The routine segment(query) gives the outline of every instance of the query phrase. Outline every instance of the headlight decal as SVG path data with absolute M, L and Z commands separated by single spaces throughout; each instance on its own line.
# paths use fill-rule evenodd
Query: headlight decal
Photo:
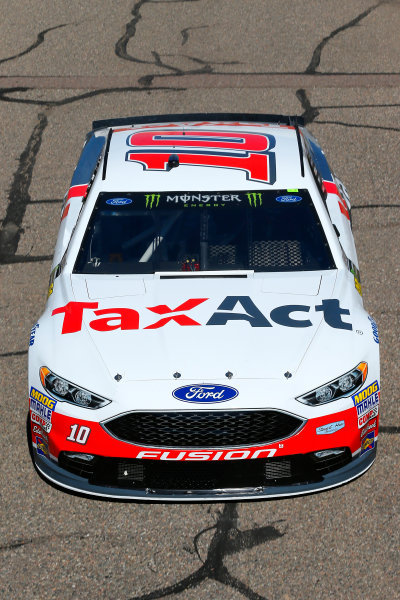
M 41 381 L 44 388 L 52 395 L 56 397 L 58 401 L 69 403 L 82 408 L 92 409 L 98 409 L 110 403 L 111 401 L 72 383 L 53 373 L 46 367 L 41 367 L 39 372 Z
M 296 397 L 296 400 L 310 406 L 317 406 L 337 400 L 341 398 L 350 396 L 356 392 L 362 386 L 366 379 L 368 370 L 368 366 L 366 362 L 361 362 L 353 369 L 328 383 L 317 388 L 301 396 Z

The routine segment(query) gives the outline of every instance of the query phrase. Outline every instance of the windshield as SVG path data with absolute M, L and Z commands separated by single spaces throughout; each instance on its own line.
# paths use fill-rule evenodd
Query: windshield
M 159 272 L 253 270 L 258 272 L 320 270 L 336 268 L 316 211 L 307 190 L 267 190 L 269 191 L 203 192 L 116 193 L 100 193 L 94 209 L 75 264 L 74 273 L 138 274 Z

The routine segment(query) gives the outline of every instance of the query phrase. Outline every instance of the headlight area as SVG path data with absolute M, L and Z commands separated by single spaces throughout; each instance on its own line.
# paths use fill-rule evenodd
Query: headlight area
M 98 409 L 110 403 L 111 401 L 105 398 L 101 397 L 62 378 L 50 371 L 48 368 L 43 366 L 39 371 L 41 381 L 43 386 L 53 397 L 57 398 L 58 401 L 65 402 L 84 408 L 92 409 Z
M 361 362 L 354 368 L 346 373 L 324 385 L 317 388 L 301 396 L 296 397 L 296 400 L 310 406 L 317 406 L 328 403 L 353 394 L 362 386 L 366 379 L 368 370 L 368 366 L 366 362 Z

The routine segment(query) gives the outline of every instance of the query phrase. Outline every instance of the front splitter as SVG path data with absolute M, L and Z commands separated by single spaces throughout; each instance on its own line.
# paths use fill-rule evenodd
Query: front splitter
M 34 460 L 36 468 L 43 477 L 54 484 L 74 493 L 78 493 L 90 496 L 113 499 L 154 502 L 206 502 L 213 501 L 271 499 L 302 495 L 324 491 L 346 484 L 365 473 L 372 465 L 376 456 L 376 447 L 362 456 L 356 457 L 348 464 L 324 476 L 321 481 L 315 483 L 254 487 L 205 490 L 183 490 L 131 489 L 108 486 L 101 486 L 90 484 L 87 479 L 69 472 L 59 467 L 58 464 L 44 456 L 35 455 Z

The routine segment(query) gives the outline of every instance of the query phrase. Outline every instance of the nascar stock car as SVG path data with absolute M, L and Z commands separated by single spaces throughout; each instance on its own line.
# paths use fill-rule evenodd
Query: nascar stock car
M 379 338 L 376 324 L 363 307 L 357 258 L 351 223 L 351 207 L 346 190 L 331 170 L 316 140 L 306 129 L 301 118 L 277 115 L 207 114 L 125 118 L 93 122 L 63 204 L 46 308 L 32 329 L 29 345 L 29 434 L 35 465 L 43 478 L 67 490 L 109 498 L 179 501 L 270 498 L 311 493 L 343 484 L 363 474 L 374 461 L 377 448 L 380 392 L 379 375 Z

